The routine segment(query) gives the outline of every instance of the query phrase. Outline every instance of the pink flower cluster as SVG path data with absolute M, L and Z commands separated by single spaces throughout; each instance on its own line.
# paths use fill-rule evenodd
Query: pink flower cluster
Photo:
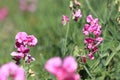
M 98 23 L 98 18 L 93 19 L 92 15 L 88 15 L 87 18 L 87 24 L 85 24 L 83 29 L 83 33 L 86 37 L 84 40 L 85 45 L 86 43 L 86 48 L 88 49 L 89 53 L 88 55 L 90 60 L 93 60 L 94 59 L 94 55 L 98 50 L 97 46 L 104 40 L 102 39 L 104 38 L 100 37 L 102 30 L 101 32 L 101 27 Z
M 67 15 L 63 15 L 62 18 L 62 23 L 64 27 L 69 21 L 69 17 Z
M 76 74 L 77 64 L 76 60 L 71 56 L 66 57 L 63 61 L 62 61 L 60 57 L 55 57 L 48 60 L 45 65 L 45 69 L 52 74 L 55 75 L 57 80 L 80 80 L 80 78 L 79 74 Z
M 0 80 L 8 80 L 9 76 L 10 78 L 11 76 L 12 80 L 25 80 L 25 72 L 23 68 L 21 68 L 15 64 L 11 62 L 6 64 L 5 63 L 2 67 L 1 65 L 0 72 Z
M 24 11 L 35 12 L 37 3 L 37 0 L 19 0 L 19 6 L 21 11 Z
M 0 9 L 0 21 L 3 21 L 6 17 L 8 14 L 8 9 L 4 7 Z
M 16 52 L 12 52 L 11 54 L 13 57 L 13 58 L 16 62 L 16 64 L 19 64 L 20 62 L 20 60 L 21 58 L 26 59 L 24 60 L 28 63 L 30 63 L 30 62 L 35 60 L 29 53 L 30 50 L 27 46 L 33 47 L 34 46 L 37 44 L 37 38 L 32 35 L 28 35 L 27 33 L 23 32 L 18 32 L 15 38 L 16 42 L 15 43 L 15 48 L 17 48 L 17 51 Z

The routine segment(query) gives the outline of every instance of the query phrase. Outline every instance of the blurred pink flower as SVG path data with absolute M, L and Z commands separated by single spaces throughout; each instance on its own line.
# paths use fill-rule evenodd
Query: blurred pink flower
M 21 11 L 24 11 L 35 12 L 37 3 L 37 0 L 19 0 L 19 6 Z
M 62 23 L 64 27 L 69 21 L 69 17 L 67 15 L 63 15 L 62 18 Z
M 80 80 L 80 78 L 79 74 L 76 74 L 77 67 L 77 63 L 75 59 L 71 56 L 66 57 L 63 61 L 62 61 L 60 57 L 55 57 L 48 60 L 45 65 L 45 69 L 52 74 L 55 75 L 57 80 Z
M 75 21 L 79 21 L 77 20 L 80 19 L 82 16 L 81 10 L 80 9 L 76 10 L 76 11 L 72 13 L 73 18 Z
M 4 7 L 0 9 L 0 21 L 3 21 L 6 17 L 8 14 L 8 9 Z
M 2 67 L 1 65 L 0 72 L 0 80 L 8 80 L 9 76 L 10 78 L 11 76 L 12 80 L 25 80 L 25 72 L 23 68 L 21 68 L 15 64 L 11 62 L 6 64 L 5 63 Z

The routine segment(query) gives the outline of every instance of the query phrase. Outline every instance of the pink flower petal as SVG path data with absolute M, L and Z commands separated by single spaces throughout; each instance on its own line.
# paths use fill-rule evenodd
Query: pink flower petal
M 65 58 L 63 62 L 63 68 L 65 69 L 69 72 L 75 72 L 77 68 L 77 63 L 75 59 L 71 56 L 69 56 Z
M 49 72 L 55 75 L 57 74 L 55 73 L 58 73 L 59 68 L 62 67 L 62 61 L 60 57 L 55 57 L 50 59 L 46 62 L 45 67 L 45 69 Z

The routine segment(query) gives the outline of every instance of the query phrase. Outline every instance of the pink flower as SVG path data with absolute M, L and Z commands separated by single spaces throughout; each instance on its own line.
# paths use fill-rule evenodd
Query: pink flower
M 37 43 L 37 38 L 36 37 L 32 35 L 28 35 L 27 33 L 23 32 L 18 32 L 15 38 L 16 40 L 16 42 L 18 42 L 16 46 L 25 45 L 31 46 L 35 46 Z M 22 43 L 23 43 L 23 44 L 22 45 Z
M 92 15 L 88 15 L 86 19 L 88 23 L 89 24 L 85 24 L 83 30 L 82 30 L 84 35 L 88 35 L 92 33 L 93 34 L 97 37 L 101 35 L 101 27 L 98 23 L 98 18 L 94 19 L 93 19 Z
M 26 56 L 31 54 L 29 54 L 30 48 L 29 50 L 28 46 L 32 47 L 36 45 L 37 43 L 38 42 L 36 37 L 32 35 L 29 35 L 25 32 L 18 32 L 16 36 L 15 37 L 16 42 L 15 43 L 15 48 L 17 48 L 17 51 L 16 52 L 12 52 L 11 54 L 13 57 L 13 58 L 16 62 L 16 64 L 20 64 L 20 60 L 21 58 L 25 59 L 26 58 L 24 57 L 28 57 L 27 61 L 25 60 L 25 62 L 30 63 L 30 62 L 36 60 L 31 56 Z
M 55 57 L 48 60 L 45 65 L 45 69 L 52 74 L 56 76 L 57 80 L 79 80 L 80 78 L 80 76 L 79 75 L 75 73 L 77 69 L 77 63 L 73 57 L 71 56 L 66 57 L 63 61 L 62 61 L 60 57 Z
M 82 17 L 81 10 L 79 8 L 78 10 L 72 13 L 73 18 L 75 21 L 79 21 L 77 20 Z
M 8 9 L 4 7 L 0 9 L 0 21 L 3 21 L 6 17 L 8 14 Z
M 98 50 L 98 46 L 103 40 L 104 39 L 100 37 L 101 33 L 102 33 L 101 28 L 101 27 L 98 23 L 98 18 L 95 18 L 95 19 L 91 16 L 93 15 L 88 15 L 86 19 L 87 23 L 86 25 L 85 23 L 83 30 L 82 30 L 84 35 L 87 37 L 84 39 L 84 43 L 86 44 L 86 47 L 89 53 L 88 55 L 90 60 L 93 60 L 94 59 L 94 55 Z
M 67 15 L 63 15 L 62 18 L 62 23 L 64 27 L 69 21 L 69 17 Z
M 4 64 L 0 69 L 0 80 L 8 80 L 9 75 L 11 78 L 12 76 L 12 80 L 25 80 L 25 73 L 24 69 L 19 67 L 15 64 L 11 62 L 10 63 Z
M 19 0 L 19 6 L 21 11 L 24 11 L 35 12 L 37 3 L 37 0 Z

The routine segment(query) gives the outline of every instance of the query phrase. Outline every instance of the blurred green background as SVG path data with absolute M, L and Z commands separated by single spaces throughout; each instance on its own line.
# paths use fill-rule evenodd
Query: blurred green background
M 48 73 L 44 70 L 44 65 L 46 61 L 50 58 L 54 56 L 61 56 L 63 52 L 63 48 L 64 44 L 63 42 L 65 38 L 66 32 L 66 26 L 62 26 L 61 21 L 62 15 L 71 15 L 71 12 L 69 8 L 69 1 L 71 0 L 38 0 L 37 7 L 36 11 L 34 13 L 28 12 L 21 12 L 19 8 L 19 4 L 18 0 L 11 1 L 9 0 L 0 0 L 0 8 L 5 7 L 9 8 L 8 9 L 8 14 L 7 18 L 3 21 L 0 22 L 0 65 L 12 61 L 12 57 L 10 55 L 11 52 L 16 50 L 14 47 L 15 40 L 15 36 L 18 32 L 23 31 L 29 34 L 32 34 L 36 36 L 38 40 L 38 44 L 33 49 L 31 46 L 31 49 L 30 54 L 34 57 L 35 57 L 36 61 L 32 63 L 32 68 L 35 72 L 37 75 L 29 80 L 53 80 L 54 78 L 53 76 Z M 90 73 L 93 77 L 91 79 L 90 75 L 86 75 L 84 79 L 89 80 L 93 79 L 94 80 L 120 80 L 120 67 L 119 62 L 120 58 L 119 51 L 117 51 L 117 53 L 109 64 L 105 66 L 103 63 L 107 61 L 107 57 L 108 57 L 113 53 L 120 42 L 120 24 L 117 20 L 120 16 L 120 12 L 118 12 L 118 7 L 120 6 L 114 2 L 117 0 L 79 0 L 81 4 L 80 8 L 83 16 L 78 23 L 72 20 L 70 20 L 70 28 L 67 43 L 67 54 L 72 54 L 73 50 L 74 52 L 74 47 L 77 46 L 81 49 L 84 50 L 85 45 L 84 47 L 83 39 L 84 41 L 84 36 L 82 33 L 82 29 L 84 25 L 86 22 L 86 16 L 90 14 L 92 14 L 94 18 L 97 17 L 99 18 L 99 22 L 102 26 L 102 30 L 103 32 L 102 36 L 104 39 L 103 43 L 101 45 L 99 52 L 94 56 L 98 57 L 98 58 L 92 61 L 88 61 L 87 65 L 89 70 L 90 69 L 91 69 Z M 93 73 L 91 68 L 89 68 L 92 64 L 96 62 L 97 61 L 99 62 L 97 66 L 95 66 L 94 70 Z M 83 75 L 86 73 L 80 74 Z

